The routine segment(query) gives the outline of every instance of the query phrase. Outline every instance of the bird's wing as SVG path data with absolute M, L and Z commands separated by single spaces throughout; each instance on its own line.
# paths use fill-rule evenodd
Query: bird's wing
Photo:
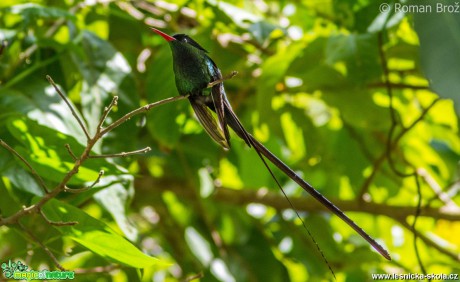
M 196 115 L 199 121 L 203 126 L 205 130 L 211 138 L 219 144 L 225 149 L 229 149 L 230 145 L 227 138 L 226 138 L 222 129 L 218 126 L 214 117 L 206 104 L 200 102 L 200 101 L 190 97 L 189 100 Z M 228 135 L 228 128 L 227 133 Z
M 230 137 L 228 128 L 225 117 L 225 110 L 224 103 L 226 100 L 225 95 L 225 91 L 223 86 L 223 82 L 213 86 L 211 90 L 211 96 L 213 101 L 214 107 L 214 109 L 216 113 L 220 128 L 223 132 L 228 145 L 230 148 Z
M 208 104 L 211 109 L 216 112 L 218 121 L 220 128 L 223 132 L 223 133 L 229 148 L 230 146 L 230 137 L 228 129 L 225 118 L 224 104 L 224 100 L 226 100 L 226 96 L 224 88 L 223 83 L 219 83 L 211 87 L 211 91 L 212 105 Z M 209 82 L 212 82 L 223 78 L 220 70 L 212 59 L 206 56 L 207 60 L 206 61 L 208 68 L 209 74 L 211 75 L 212 81 Z

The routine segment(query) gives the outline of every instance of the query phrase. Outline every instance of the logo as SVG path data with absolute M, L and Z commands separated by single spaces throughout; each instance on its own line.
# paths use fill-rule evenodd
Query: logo
M 46 270 L 36 271 L 32 269 L 28 270 L 29 267 L 22 263 L 21 261 L 13 262 L 10 260 L 1 264 L 2 271 L 4 277 L 8 279 L 25 280 L 49 280 L 53 279 L 56 280 L 66 280 L 68 279 L 73 280 L 75 275 L 74 271 L 52 271 Z

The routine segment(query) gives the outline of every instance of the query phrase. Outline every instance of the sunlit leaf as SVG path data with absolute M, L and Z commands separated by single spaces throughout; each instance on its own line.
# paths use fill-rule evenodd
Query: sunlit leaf
M 121 263 L 124 265 L 136 268 L 146 268 L 161 262 L 158 259 L 148 256 L 143 253 L 128 241 L 119 235 L 115 233 L 106 225 L 102 222 L 88 215 L 79 209 L 70 205 L 54 200 L 50 200 L 43 208 L 44 211 L 48 218 L 55 221 L 78 221 L 78 224 L 71 226 L 61 226 L 57 227 L 58 231 L 85 247 L 103 257 L 109 260 Z

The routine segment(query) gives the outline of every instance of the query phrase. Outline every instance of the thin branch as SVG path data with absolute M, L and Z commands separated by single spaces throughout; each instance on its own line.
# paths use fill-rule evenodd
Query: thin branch
M 452 200 L 450 195 L 448 193 L 444 192 L 440 185 L 436 182 L 436 181 L 425 169 L 421 168 L 420 168 L 418 169 L 417 170 L 417 175 L 421 177 L 428 186 L 432 189 L 435 194 L 435 195 L 432 199 L 428 200 L 427 205 L 429 205 L 434 199 L 438 199 L 442 202 L 443 202 L 446 207 L 451 206 L 458 208 L 458 205 Z
M 99 132 L 102 128 L 102 126 L 108 115 L 113 107 L 117 105 L 118 101 L 118 96 L 114 96 L 111 102 L 107 108 L 106 106 L 99 122 L 98 127 L 97 125 L 97 129 Z
M 416 256 L 418 264 L 419 264 L 421 271 L 425 274 L 426 274 L 426 270 L 421 259 L 417 243 L 418 236 L 418 232 L 414 232 L 416 231 L 416 224 L 421 212 L 422 200 L 423 199 L 421 189 L 420 183 L 417 175 L 414 175 L 416 185 L 417 189 L 417 204 L 414 219 L 411 228 L 414 236 L 413 237 L 413 243 Z
M 404 128 L 394 139 L 392 147 L 395 147 L 402 137 L 413 128 L 421 121 L 423 120 L 430 110 L 434 107 L 437 102 L 441 100 L 440 98 L 436 98 L 424 109 L 423 110 L 418 118 L 412 122 L 409 126 Z
M 237 71 L 233 71 L 228 75 L 212 82 L 208 83 L 207 88 L 210 88 L 216 85 L 225 81 L 226 80 L 232 79 L 232 78 L 238 74 L 238 72 Z
M 391 124 L 387 139 L 385 150 L 380 157 L 377 158 L 372 167 L 371 174 L 367 177 L 360 190 L 359 197 L 361 201 L 365 200 L 363 196 L 367 193 L 371 183 L 384 161 L 387 159 L 391 169 L 395 174 L 401 177 L 408 177 L 416 175 L 415 168 L 413 168 L 413 172 L 409 173 L 401 172 L 397 169 L 391 154 L 401 139 L 406 134 L 421 121 L 422 121 L 431 108 L 440 100 L 439 98 L 435 99 L 428 107 L 423 110 L 419 117 L 408 126 L 403 128 L 395 138 L 393 139 L 394 132 L 398 124 L 396 112 L 393 106 L 393 94 L 391 85 L 389 79 L 389 72 L 385 55 L 383 48 L 383 44 L 382 33 L 379 33 L 378 39 L 379 47 L 379 54 L 382 66 L 384 83 L 388 93 L 390 103 L 389 106 L 390 110 Z
M 27 160 L 26 160 L 16 151 L 1 139 L 0 140 L 0 145 L 2 146 L 9 151 L 23 162 L 29 169 L 34 176 L 38 181 L 46 194 L 50 192 L 49 191 L 44 181 L 38 174 L 34 168 L 29 164 Z
M 49 82 L 50 82 L 55 89 L 56 91 L 59 95 L 64 101 L 67 105 L 70 110 L 82 129 L 88 141 L 89 140 L 91 139 L 87 129 L 86 127 L 66 97 L 60 90 L 55 83 L 52 78 L 48 75 L 46 77 Z
M 460 254 L 453 253 L 451 249 L 445 248 L 415 229 L 415 230 L 406 221 L 407 218 L 414 215 L 414 206 L 399 206 L 375 203 L 373 202 L 360 202 L 356 200 L 351 200 L 331 199 L 343 212 L 354 212 L 385 216 L 398 222 L 404 227 L 409 230 L 417 233 L 417 237 L 427 245 L 450 257 L 456 261 L 460 261 Z M 252 203 L 256 203 L 271 207 L 279 211 L 285 210 L 291 208 L 282 195 L 263 189 L 256 190 L 246 189 L 237 190 L 229 188 L 218 187 L 212 195 L 212 199 L 219 202 L 233 205 L 244 206 Z M 156 192 L 170 191 L 185 198 L 193 198 L 192 189 L 182 182 L 169 179 L 156 180 L 146 177 L 138 180 L 135 186 L 142 191 L 147 191 L 152 192 L 152 187 L 157 188 Z M 442 219 L 455 222 L 460 220 L 460 209 L 452 209 L 421 207 L 419 217 L 427 217 L 435 219 Z M 311 213 L 318 212 L 327 212 L 329 211 L 312 198 L 298 197 L 291 197 L 291 201 L 295 206 L 297 210 Z
M 395 110 L 393 106 L 393 94 L 389 79 L 389 72 L 386 58 L 385 53 L 383 49 L 383 34 L 381 31 L 378 35 L 378 47 L 379 55 L 381 60 L 381 64 L 383 72 L 383 82 L 386 88 L 388 96 L 389 96 L 390 100 L 389 108 L 390 110 L 390 115 L 392 122 L 392 124 L 396 125 L 397 123 Z
M 390 129 L 388 133 L 386 151 L 389 164 L 393 172 L 397 175 L 401 177 L 408 177 L 413 175 L 413 172 L 409 173 L 404 173 L 399 171 L 396 167 L 393 159 L 392 158 L 393 143 L 392 139 L 397 126 L 398 126 L 398 122 L 396 112 L 394 108 L 394 97 L 392 88 L 390 84 L 389 76 L 389 72 L 387 64 L 387 60 L 383 48 L 383 34 L 381 31 L 378 35 L 378 47 L 381 64 L 383 72 L 383 82 L 386 87 L 386 90 L 389 97 L 389 107 L 390 111 L 391 123 Z
M 417 230 L 412 228 L 412 226 L 403 219 L 399 219 L 398 222 L 404 227 L 412 232 L 416 233 L 418 238 L 422 240 L 426 245 L 431 247 L 437 250 L 441 253 L 449 257 L 458 262 L 460 262 L 460 254 L 452 252 L 453 251 L 449 248 L 445 248 L 438 244 L 434 241 Z
M 31 238 L 34 241 L 44 250 L 53 261 L 57 267 L 58 268 L 62 271 L 65 271 L 64 267 L 62 266 L 52 252 L 31 232 L 22 224 L 19 221 L 18 224 L 22 230 L 28 234 Z
M 186 96 L 179 95 L 179 96 L 172 97 L 146 105 L 135 110 L 125 115 L 105 128 L 100 131 L 100 135 L 102 136 L 109 132 L 123 123 L 134 116 L 148 111 L 153 108 L 164 104 L 181 100 L 188 98 L 188 95 Z
M 70 156 L 71 156 L 74 162 L 75 160 L 76 162 L 77 158 L 71 149 L 70 145 L 69 144 L 65 144 L 65 148 L 66 148 Z
M 127 152 L 123 152 L 114 154 L 96 155 L 90 155 L 89 158 L 107 158 L 122 157 L 126 157 L 131 155 L 140 154 L 144 154 L 152 150 L 150 147 L 147 147 L 145 148 L 133 151 Z
M 265 190 L 244 189 L 238 190 L 222 187 L 217 187 L 211 197 L 215 200 L 225 203 L 243 206 L 252 203 L 257 203 L 272 207 L 277 210 L 283 210 L 291 208 L 289 204 L 285 201 L 283 196 L 278 193 Z M 382 203 L 368 202 L 360 202 L 357 200 L 345 200 L 337 198 L 332 198 L 331 201 L 335 203 L 339 208 L 345 212 L 358 212 L 373 215 L 380 215 L 395 219 L 406 218 L 414 215 L 414 207 L 409 205 L 390 205 Z M 184 187 L 185 183 L 172 179 L 156 180 L 146 177 L 137 179 L 136 185 L 141 191 L 151 191 L 153 186 L 159 192 L 170 191 L 187 198 L 193 198 L 192 187 Z M 436 208 L 428 207 L 421 207 L 420 216 L 436 219 L 443 219 L 449 221 L 460 221 L 460 208 L 454 208 L 446 209 L 443 207 Z M 327 209 L 310 197 L 300 196 L 302 197 L 291 197 L 291 201 L 297 210 L 307 212 L 327 212 Z
M 76 221 L 72 221 L 66 222 L 60 221 L 56 222 L 49 219 L 47 217 L 42 210 L 43 209 L 39 209 L 39 213 L 48 224 L 56 226 L 69 226 L 74 225 L 79 223 Z
M 97 179 L 89 186 L 82 188 L 74 188 L 76 189 L 69 188 L 66 186 L 65 185 L 64 192 L 73 193 L 81 193 L 87 191 L 91 189 L 97 184 L 98 184 L 101 178 L 104 174 L 104 172 L 105 171 L 101 170 L 98 175 Z

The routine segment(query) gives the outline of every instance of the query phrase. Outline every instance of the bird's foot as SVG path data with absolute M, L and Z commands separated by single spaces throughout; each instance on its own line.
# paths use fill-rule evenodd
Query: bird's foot
M 208 84 L 207 88 L 210 88 L 220 83 L 221 83 L 226 80 L 230 79 L 237 75 L 239 73 L 236 71 L 232 71 L 231 73 L 226 76 L 225 76 L 222 78 L 209 83 Z

